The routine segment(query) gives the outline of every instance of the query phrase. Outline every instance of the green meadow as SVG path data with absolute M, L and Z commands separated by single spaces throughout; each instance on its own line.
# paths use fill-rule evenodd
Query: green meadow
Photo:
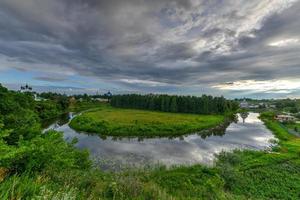
M 201 131 L 201 130 L 214 127 L 224 122 L 225 117 L 221 115 L 205 115 L 173 113 L 162 112 L 131 109 L 124 109 L 116 108 L 106 105 L 102 105 L 99 109 L 86 112 L 76 117 L 71 121 L 70 125 L 74 130 L 93 133 L 97 133 L 102 135 L 121 136 L 144 136 L 148 137 L 155 136 L 174 136 Z

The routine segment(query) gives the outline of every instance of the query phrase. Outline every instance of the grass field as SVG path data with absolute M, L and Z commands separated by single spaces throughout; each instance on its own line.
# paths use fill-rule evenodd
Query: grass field
M 70 126 L 75 130 L 93 133 L 98 133 L 103 135 L 122 136 L 172 136 L 181 135 L 198 131 L 216 126 L 224 121 L 225 117 L 221 115 L 207 115 L 185 114 L 169 113 L 149 111 L 130 109 L 124 109 L 114 108 L 107 105 L 103 105 L 97 110 L 88 112 L 76 117 L 71 121 Z

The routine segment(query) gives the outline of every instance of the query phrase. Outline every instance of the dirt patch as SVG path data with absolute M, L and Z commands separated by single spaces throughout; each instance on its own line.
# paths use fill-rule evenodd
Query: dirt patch
M 2 182 L 5 178 L 8 173 L 8 170 L 5 168 L 1 168 L 0 166 L 0 182 Z

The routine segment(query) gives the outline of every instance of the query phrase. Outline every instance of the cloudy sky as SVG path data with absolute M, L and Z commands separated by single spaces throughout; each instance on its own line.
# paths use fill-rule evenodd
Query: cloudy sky
M 71 91 L 77 90 L 90 92 L 111 90 L 116 93 L 125 92 L 188 94 L 199 95 L 204 93 L 229 97 L 252 97 L 257 98 L 300 97 L 300 1 L 293 0 L 172 0 L 25 0 L 0 0 L 0 82 L 10 87 L 15 87 L 24 83 L 28 83 L 39 89 L 59 88 Z

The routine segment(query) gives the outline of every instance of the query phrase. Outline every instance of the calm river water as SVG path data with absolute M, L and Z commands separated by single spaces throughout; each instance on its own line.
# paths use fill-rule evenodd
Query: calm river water
M 61 120 L 59 120 L 49 126 L 46 130 L 53 129 L 64 132 L 64 138 L 69 141 L 76 137 L 78 140 L 76 147 L 89 150 L 92 158 L 103 168 L 109 168 L 114 165 L 128 165 L 153 164 L 160 163 L 168 166 L 173 165 L 186 165 L 200 163 L 209 165 L 213 164 L 214 159 L 216 154 L 222 151 L 230 151 L 234 149 L 250 149 L 263 150 L 272 146 L 271 140 L 275 139 L 272 133 L 264 126 L 263 122 L 259 119 L 257 113 L 250 113 L 244 121 L 239 114 L 237 121 L 232 123 L 220 133 L 220 131 L 208 133 L 204 136 L 193 134 L 177 138 L 151 138 L 147 139 L 135 138 L 125 138 L 103 137 L 96 135 L 81 133 L 76 132 L 68 126 L 68 119 L 72 118 L 72 114 Z

